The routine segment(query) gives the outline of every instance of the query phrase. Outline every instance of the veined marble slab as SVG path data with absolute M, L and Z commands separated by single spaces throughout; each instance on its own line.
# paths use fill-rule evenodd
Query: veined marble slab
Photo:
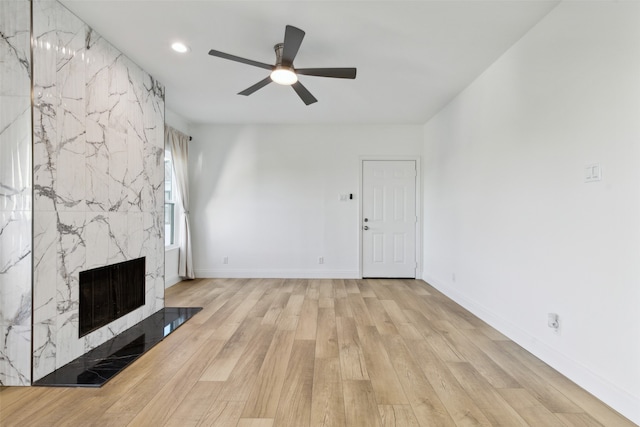
M 30 20 L 30 3 L 26 0 L 2 0 L 0 4 L 0 59 L 0 147 L 0 385 L 29 385 L 31 381 L 31 362 L 28 356 L 31 351 L 31 307 L 32 303 L 31 282 L 32 266 L 31 262 L 32 244 L 31 224 L 32 220 L 31 107 Z

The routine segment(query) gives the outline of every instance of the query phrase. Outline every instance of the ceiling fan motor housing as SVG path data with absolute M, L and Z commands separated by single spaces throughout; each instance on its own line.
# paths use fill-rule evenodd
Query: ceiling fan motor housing
M 282 63 L 282 58 L 284 46 L 284 43 L 278 43 L 274 45 L 274 49 L 276 56 L 276 67 L 284 65 Z M 290 66 L 293 64 L 287 64 Z
M 278 84 L 285 85 L 291 85 L 297 82 L 298 79 L 294 69 L 291 64 L 283 63 L 283 57 L 284 43 L 279 43 L 274 46 L 276 57 L 276 63 L 274 68 L 270 76 L 272 81 Z

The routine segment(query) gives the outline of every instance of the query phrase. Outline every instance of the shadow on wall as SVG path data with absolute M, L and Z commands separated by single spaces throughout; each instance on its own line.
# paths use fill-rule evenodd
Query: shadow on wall
M 207 217 L 216 216 L 216 204 L 218 200 L 232 198 L 242 186 L 255 181 L 257 158 L 258 154 L 254 144 L 257 139 L 256 130 L 250 127 L 241 127 L 233 134 L 223 140 L 212 141 L 198 135 L 198 129 L 191 133 L 196 135 L 190 144 L 215 144 L 217 157 L 205 158 L 206 150 L 198 150 L 199 156 L 189 158 L 189 175 L 191 196 L 190 207 L 192 222 L 204 228 L 193 234 L 193 238 L 196 243 L 200 236 L 211 235 L 211 222 L 197 216 L 203 215 Z M 208 176 L 207 184 L 199 181 L 204 176 Z M 207 132 L 201 132 L 202 136 Z M 195 152 L 192 148 L 189 152 Z

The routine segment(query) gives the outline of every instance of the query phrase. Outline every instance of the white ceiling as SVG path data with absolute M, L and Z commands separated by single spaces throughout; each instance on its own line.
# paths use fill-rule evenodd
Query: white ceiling
M 120 50 L 166 86 L 166 107 L 194 123 L 424 123 L 469 84 L 554 7 L 559 0 L 488 0 L 340 1 L 251 1 L 61 0 L 61 2 Z M 291 88 L 271 84 L 248 97 L 236 94 L 267 76 L 268 70 L 209 56 L 207 51 L 214 49 L 262 62 L 274 64 L 273 45 L 282 41 L 286 24 L 294 25 L 307 32 L 294 64 L 298 68 L 333 67 L 358 67 L 356 80 L 348 80 L 301 76 L 300 80 L 319 101 L 306 107 Z M 170 49 L 171 43 L 179 40 L 191 47 L 190 53 L 180 55 Z

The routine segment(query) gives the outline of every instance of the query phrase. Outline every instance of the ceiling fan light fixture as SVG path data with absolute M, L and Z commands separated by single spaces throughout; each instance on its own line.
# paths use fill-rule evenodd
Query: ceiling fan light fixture
M 278 84 L 283 85 L 292 85 L 298 81 L 296 73 L 290 68 L 282 66 L 279 66 L 274 69 L 270 75 L 272 81 Z

